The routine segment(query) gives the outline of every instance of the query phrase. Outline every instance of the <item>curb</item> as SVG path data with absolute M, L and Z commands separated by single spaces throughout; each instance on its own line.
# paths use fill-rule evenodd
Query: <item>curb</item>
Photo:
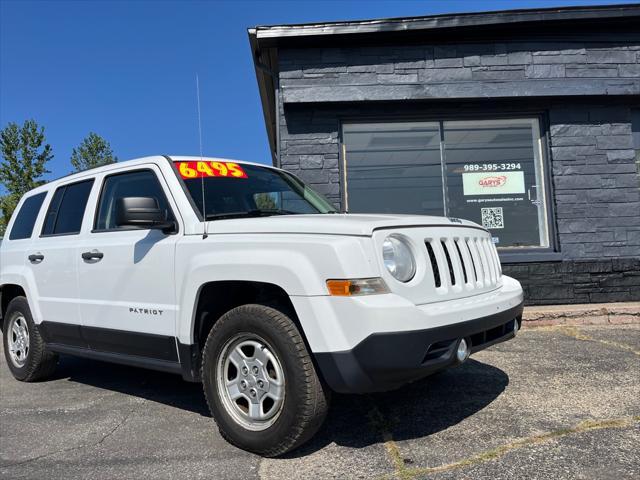
M 563 325 L 607 325 L 640 324 L 640 302 L 623 302 L 619 303 L 593 304 L 530 306 L 525 307 L 523 315 L 523 324 L 525 328 L 529 327 Z

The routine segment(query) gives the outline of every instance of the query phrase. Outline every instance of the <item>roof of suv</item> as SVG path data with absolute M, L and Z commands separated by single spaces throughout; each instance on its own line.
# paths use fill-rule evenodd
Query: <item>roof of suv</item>
M 199 155 L 187 156 L 154 155 L 123 161 L 82 171 L 82 172 L 73 173 L 60 177 L 34 189 L 30 192 L 36 192 L 55 188 L 60 185 L 96 175 L 101 173 L 119 170 L 123 168 L 152 163 L 158 164 L 169 161 L 173 162 L 184 161 L 213 161 L 232 162 L 245 165 L 254 165 L 272 169 L 279 170 L 271 165 L 245 161 L 215 157 L 200 157 Z

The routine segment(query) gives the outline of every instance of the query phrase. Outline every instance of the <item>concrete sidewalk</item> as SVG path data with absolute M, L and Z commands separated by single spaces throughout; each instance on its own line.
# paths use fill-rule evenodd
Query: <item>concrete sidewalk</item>
M 601 325 L 610 324 L 614 325 L 631 324 L 640 324 L 640 302 L 624 302 L 622 303 L 592 304 L 560 305 L 534 306 L 526 307 L 523 315 L 524 327 L 530 327 L 560 325 L 578 326 L 583 325 Z

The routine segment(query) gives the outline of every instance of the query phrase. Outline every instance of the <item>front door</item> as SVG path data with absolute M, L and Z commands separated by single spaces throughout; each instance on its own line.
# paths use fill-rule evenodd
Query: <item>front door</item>
M 154 229 L 120 228 L 115 223 L 115 208 L 117 199 L 125 197 L 154 197 L 169 219 L 174 219 L 175 206 L 170 205 L 168 191 L 160 171 L 156 166 L 150 165 L 139 170 L 109 175 L 104 178 L 91 233 L 85 236 L 76 253 L 78 268 L 80 313 L 83 326 L 83 336 L 92 350 L 132 355 L 166 361 L 177 361 L 175 334 L 176 304 L 174 261 L 177 234 L 169 235 Z

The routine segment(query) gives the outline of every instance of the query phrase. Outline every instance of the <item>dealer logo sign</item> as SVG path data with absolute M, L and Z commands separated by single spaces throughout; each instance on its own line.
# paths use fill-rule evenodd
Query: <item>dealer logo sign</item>
M 501 187 L 507 183 L 507 176 L 492 176 L 480 179 L 478 183 L 481 187 Z
M 525 190 L 524 172 L 520 171 L 513 171 L 496 174 L 488 172 L 466 172 L 462 174 L 463 186 L 463 191 L 465 196 L 476 195 L 492 195 L 515 194 L 523 194 Z

